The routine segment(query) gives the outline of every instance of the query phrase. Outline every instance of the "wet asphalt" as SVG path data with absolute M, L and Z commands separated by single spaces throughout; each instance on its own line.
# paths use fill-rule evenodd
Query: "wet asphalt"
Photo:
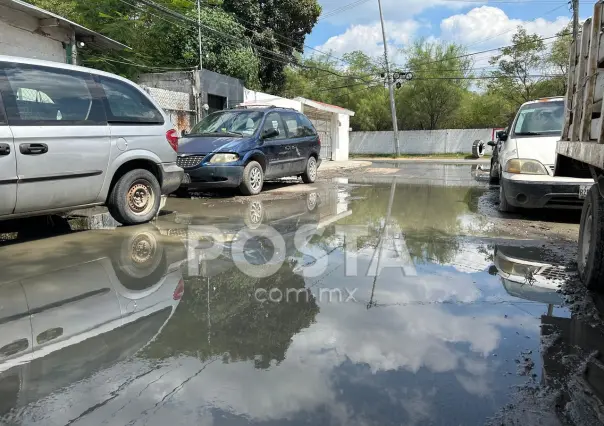
M 83 425 L 253 425 L 370 425 L 581 424 L 588 416 L 565 408 L 576 399 L 568 383 L 580 364 L 591 361 L 591 375 L 582 378 L 596 399 L 604 386 L 595 342 L 602 341 L 596 314 L 589 325 L 567 296 L 577 281 L 574 259 L 579 217 L 575 212 L 538 213 L 504 216 L 497 212 L 497 188 L 489 186 L 486 172 L 479 165 L 433 164 L 401 164 L 380 162 L 360 172 L 326 178 L 313 185 L 269 183 L 269 192 L 253 199 L 227 195 L 189 199 L 170 198 L 162 215 L 151 224 L 121 229 L 102 211 L 83 212 L 66 218 L 38 219 L 13 223 L 0 238 L 0 424 Z M 521 406 L 546 389 L 552 395 L 551 406 L 539 406 L 546 398 Z

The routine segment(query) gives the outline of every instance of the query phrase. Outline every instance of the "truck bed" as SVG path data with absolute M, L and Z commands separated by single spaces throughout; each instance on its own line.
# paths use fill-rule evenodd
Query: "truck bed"
M 557 144 L 557 154 L 571 158 L 585 164 L 587 164 L 604 170 L 604 144 L 600 144 L 594 141 L 585 142 L 577 141 L 579 142 L 571 141 L 559 141 Z
M 604 2 L 601 0 L 595 3 L 592 18 L 588 18 L 582 25 L 578 38 L 572 42 L 570 49 L 567 88 L 565 99 L 565 120 L 561 140 L 557 145 L 558 154 L 600 169 L 604 169 L 604 111 L 604 33 L 600 32 L 604 19 Z

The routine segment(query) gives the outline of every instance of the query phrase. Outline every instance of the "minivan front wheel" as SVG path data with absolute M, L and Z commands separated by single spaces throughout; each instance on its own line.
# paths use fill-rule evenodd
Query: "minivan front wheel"
M 111 193 L 108 200 L 107 206 L 114 219 L 123 225 L 132 225 L 149 222 L 156 216 L 160 208 L 161 196 L 161 191 L 159 183 L 153 174 L 147 170 L 137 169 L 127 173 L 118 180 Z
M 242 194 L 247 196 L 259 194 L 262 190 L 264 181 L 264 173 L 260 164 L 255 161 L 251 161 L 244 168 L 242 181 L 239 188 Z

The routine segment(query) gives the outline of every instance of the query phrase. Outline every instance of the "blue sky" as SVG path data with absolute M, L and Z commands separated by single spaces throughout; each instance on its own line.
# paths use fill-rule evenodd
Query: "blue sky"
M 476 0 L 381 0 L 389 36 L 388 44 L 396 62 L 405 62 L 401 50 L 415 39 L 422 37 L 460 43 L 467 46 L 470 52 L 485 50 L 509 44 L 517 26 L 522 24 L 530 32 L 546 37 L 554 35 L 569 22 L 571 15 L 566 1 L 554 0 L 494 0 L 489 2 Z M 319 0 L 327 17 L 321 19 L 307 39 L 307 45 L 338 55 L 355 50 L 361 50 L 373 56 L 378 55 L 383 51 L 377 0 Z M 593 0 L 580 3 L 581 19 L 590 16 L 593 9 Z M 475 56 L 475 68 L 488 65 L 489 54 Z M 347 10 L 329 15 L 329 13 L 347 5 L 351 5 Z

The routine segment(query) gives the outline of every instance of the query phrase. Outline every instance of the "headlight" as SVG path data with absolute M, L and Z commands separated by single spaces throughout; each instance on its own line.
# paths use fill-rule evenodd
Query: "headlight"
M 530 276 L 535 273 L 539 271 L 540 267 L 538 266 L 524 264 L 520 263 L 516 263 L 507 259 L 503 258 L 499 258 L 497 264 L 499 270 L 510 275 L 520 276 L 525 277 Z
M 512 159 L 507 162 L 505 167 L 505 171 L 509 173 L 522 174 L 543 175 L 547 175 L 548 173 L 544 165 L 538 161 L 534 160 L 520 159 Z
M 228 153 L 221 153 L 217 154 L 214 154 L 211 158 L 209 162 L 212 163 L 228 163 L 237 161 L 240 157 L 236 154 Z

